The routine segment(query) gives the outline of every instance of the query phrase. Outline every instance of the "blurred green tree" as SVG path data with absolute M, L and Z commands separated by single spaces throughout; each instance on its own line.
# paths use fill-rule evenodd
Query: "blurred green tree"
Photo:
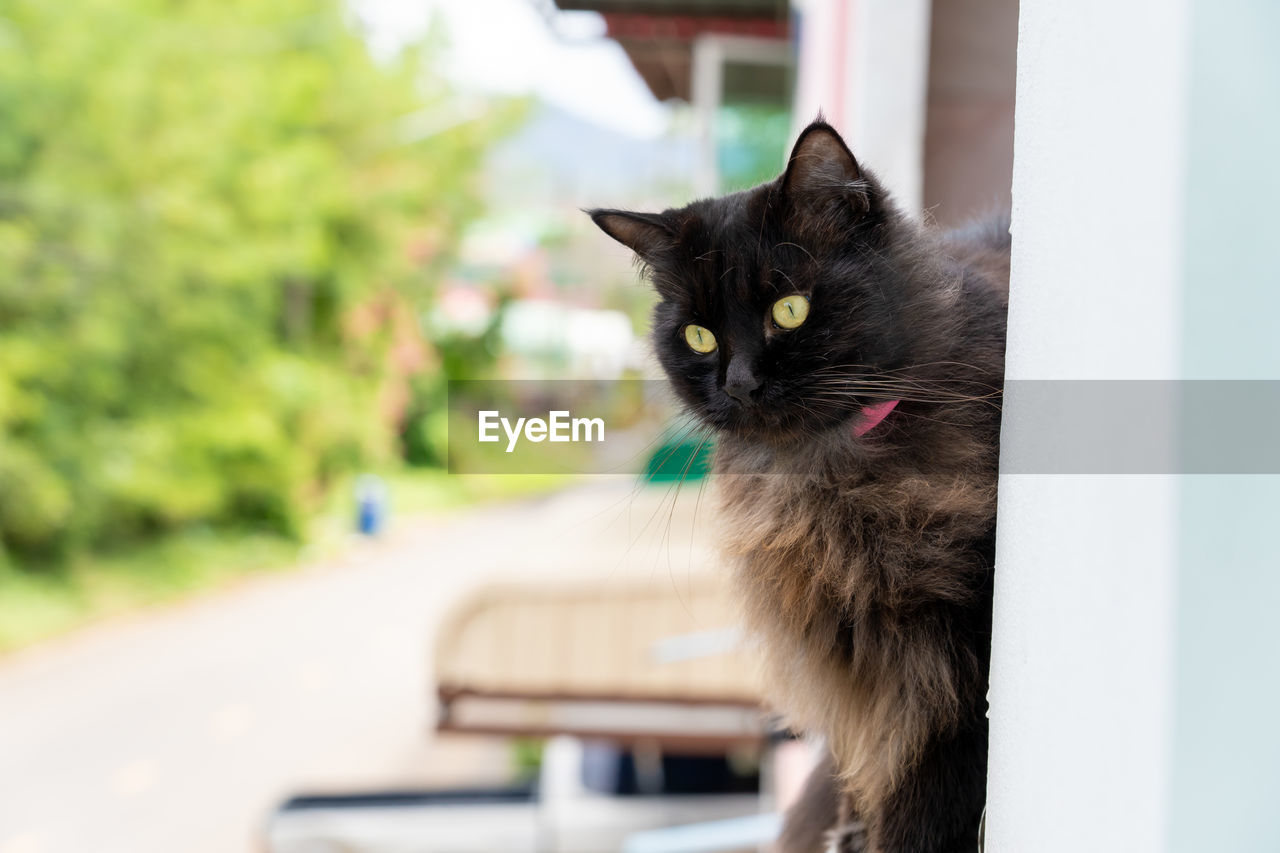
M 479 211 L 475 176 L 488 142 L 513 123 L 513 109 L 470 109 L 431 72 L 431 40 L 384 61 L 375 59 L 338 0 L 0 0 L 0 557 L 52 557 L 68 549 L 112 546 L 192 524 L 239 525 L 296 535 L 302 513 L 338 472 L 394 453 L 396 360 L 415 317 L 467 220 Z M 429 350 L 414 369 L 432 368 Z

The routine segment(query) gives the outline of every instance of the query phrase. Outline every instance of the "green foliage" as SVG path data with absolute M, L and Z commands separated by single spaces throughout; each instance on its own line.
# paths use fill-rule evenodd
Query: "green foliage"
M 522 781 L 535 781 L 540 773 L 545 749 L 545 741 L 526 738 L 516 738 L 510 744 L 512 762 L 516 778 Z
M 449 399 L 449 379 L 466 379 L 487 375 L 496 363 L 501 347 L 501 326 L 504 309 L 511 303 L 512 291 L 509 285 L 496 280 L 488 285 L 497 297 L 497 306 L 483 329 L 474 332 L 445 328 L 431 329 L 432 342 L 439 361 L 439 370 L 414 377 L 410 385 L 410 398 L 401 431 L 401 454 L 408 465 L 419 467 L 448 467 Z
M 429 73 L 430 44 L 383 63 L 373 60 L 338 0 L 0 0 L 0 508 L 0 561 L 22 562 L 151 539 L 161 532 L 209 524 L 297 536 L 302 516 L 338 474 L 394 454 L 396 425 L 377 413 L 395 331 L 376 309 L 362 325 L 351 320 L 364 306 L 421 305 L 465 222 L 479 212 L 474 177 L 487 141 L 513 122 L 510 109 L 466 121 L 448 90 Z

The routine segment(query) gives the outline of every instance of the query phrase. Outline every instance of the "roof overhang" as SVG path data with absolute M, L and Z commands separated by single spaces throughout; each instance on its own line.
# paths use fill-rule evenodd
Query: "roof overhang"
M 674 98 L 691 100 L 693 43 L 699 36 L 711 34 L 787 40 L 791 31 L 788 0 L 554 0 L 561 10 L 588 10 L 602 13 L 606 23 L 606 35 L 619 43 L 656 98 L 663 100 Z

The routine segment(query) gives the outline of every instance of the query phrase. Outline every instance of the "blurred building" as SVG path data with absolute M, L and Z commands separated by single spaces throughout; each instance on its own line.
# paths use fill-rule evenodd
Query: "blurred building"
M 658 100 L 680 99 L 694 105 L 699 144 L 694 190 L 701 195 L 748 186 L 776 175 L 789 141 L 791 104 L 795 66 L 792 17 L 786 0 L 555 0 L 561 10 L 593 10 L 604 15 L 607 36 L 618 41 Z
M 781 169 L 790 138 L 820 112 L 849 139 L 856 155 L 882 178 L 911 213 L 925 209 L 941 224 L 952 224 L 1010 203 L 1018 0 L 639 0 L 556 0 L 561 9 L 591 9 L 604 14 L 608 34 L 624 47 L 636 68 L 659 100 L 682 99 L 694 105 L 700 140 L 695 189 L 702 195 L 738 188 L 769 178 Z
M 846 136 L 856 156 L 881 177 L 910 213 L 924 209 L 944 226 L 1009 204 L 1013 154 L 1013 122 L 1018 10 L 1018 0 L 796 0 L 799 25 L 799 76 L 794 109 L 798 128 L 820 111 Z

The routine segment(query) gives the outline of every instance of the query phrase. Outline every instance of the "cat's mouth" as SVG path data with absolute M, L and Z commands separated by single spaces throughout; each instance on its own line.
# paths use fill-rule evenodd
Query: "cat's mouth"
M 896 399 L 861 399 L 849 397 L 836 404 L 817 405 L 814 401 L 773 401 L 765 398 L 748 404 L 732 403 L 708 419 L 714 428 L 746 439 L 777 444 L 792 444 L 828 435 L 841 435 L 859 438 L 885 430 L 884 422 L 890 419 L 901 401 Z
M 732 402 L 714 413 L 708 413 L 706 419 L 714 429 L 751 441 L 780 445 L 789 445 L 807 441 L 828 433 L 848 434 L 860 424 L 862 407 L 853 401 L 843 401 L 838 405 L 823 405 L 785 400 L 776 401 L 766 398 L 747 405 Z

